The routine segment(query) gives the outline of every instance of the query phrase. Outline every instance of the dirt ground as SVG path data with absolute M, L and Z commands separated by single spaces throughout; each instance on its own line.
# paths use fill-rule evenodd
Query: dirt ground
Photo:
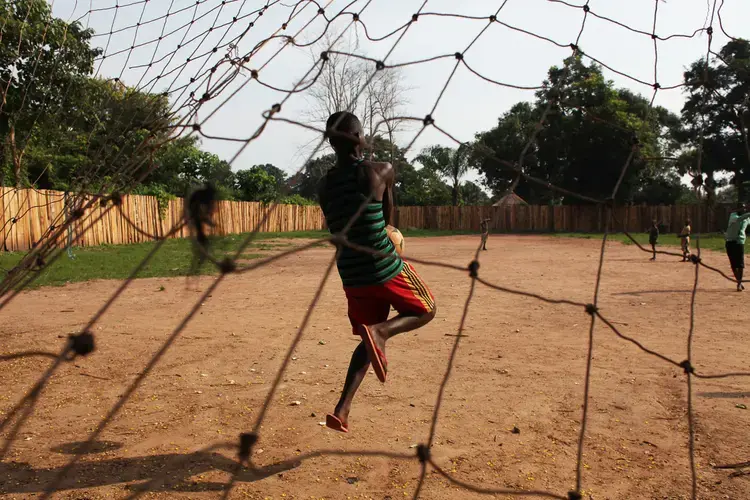
M 247 274 L 230 276 L 221 284 L 101 436 L 93 452 L 80 458 L 56 497 L 74 499 L 124 498 L 133 495 L 157 498 L 219 498 L 234 470 L 234 449 L 203 450 L 218 442 L 236 443 L 239 432 L 250 431 L 332 254 L 331 247 L 315 248 Z M 350 434 L 339 434 L 320 425 L 336 402 L 355 340 L 350 334 L 343 293 L 334 270 L 264 422 L 253 458 L 258 470 L 240 470 L 230 498 L 275 499 L 411 498 L 420 468 L 417 460 L 358 455 L 308 455 L 318 450 L 378 450 L 412 455 L 428 435 L 440 382 L 444 375 L 470 284 L 469 274 L 437 267 L 415 265 L 437 297 L 437 319 L 416 333 L 404 334 L 389 343 L 389 381 L 382 387 L 372 374 L 363 383 L 352 410 Z M 564 496 L 575 485 L 575 459 L 580 426 L 589 318 L 581 307 L 549 304 L 477 286 L 438 421 L 432 457 L 456 479 L 486 488 L 542 489 Z M 131 383 L 214 278 L 203 277 L 188 290 L 185 279 L 137 279 L 94 327 L 98 349 L 89 356 L 62 365 L 43 392 L 39 403 L 0 466 L 0 495 L 7 498 L 36 498 Z M 681 499 L 690 497 L 685 376 L 681 370 L 647 355 L 597 322 L 583 473 L 584 499 Z M 626 334 L 679 362 L 686 358 L 693 265 L 662 256 L 655 264 L 634 247 L 612 242 L 607 248 L 600 300 L 601 312 Z M 750 378 L 693 380 L 699 499 L 750 499 L 750 473 L 730 478 L 733 471 L 712 466 L 750 461 L 750 408 Z M 599 250 L 597 241 L 535 237 L 494 236 L 481 256 L 480 276 L 499 285 L 582 302 L 591 302 Z M 100 281 L 25 292 L 0 313 L 0 353 L 35 349 L 58 351 L 69 333 L 78 331 L 120 283 Z M 697 298 L 693 363 L 706 374 L 750 369 L 749 298 L 714 273 L 702 270 Z M 51 361 L 36 358 L 0 363 L 0 413 L 5 416 Z M 466 266 L 478 241 L 476 236 L 407 240 L 407 250 L 412 256 Z M 422 493 L 422 499 L 480 498 L 430 471 Z M 704 252 L 706 261 L 726 270 L 725 255 Z

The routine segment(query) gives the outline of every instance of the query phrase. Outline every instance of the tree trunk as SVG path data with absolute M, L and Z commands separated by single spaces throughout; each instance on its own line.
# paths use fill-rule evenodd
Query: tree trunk
M 459 198 L 459 187 L 457 183 L 454 183 L 452 191 L 452 200 L 453 206 L 458 206 Z
M 13 163 L 13 169 L 15 180 L 15 187 L 20 189 L 21 185 L 21 166 L 22 162 L 23 150 L 19 152 L 16 146 L 15 135 L 15 126 L 10 124 L 9 137 L 9 141 L 11 158 Z

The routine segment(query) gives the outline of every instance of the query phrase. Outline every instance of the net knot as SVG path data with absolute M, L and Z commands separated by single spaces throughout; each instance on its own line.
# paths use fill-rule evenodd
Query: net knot
M 323 51 L 320 55 L 320 59 L 324 61 L 328 61 L 329 59 L 329 55 L 327 51 Z
M 474 260 L 469 264 L 468 268 L 470 277 L 475 278 L 479 277 L 478 276 L 478 272 L 480 265 L 478 261 Z
M 585 4 L 582 8 L 585 13 L 589 13 L 590 12 L 590 8 L 588 4 Z
M 574 43 L 572 43 L 568 46 L 575 52 L 576 52 L 580 50 L 578 45 Z
M 221 261 L 218 266 L 222 274 L 228 274 L 234 272 L 236 269 L 236 263 L 229 257 L 227 257 Z
M 257 434 L 253 433 L 241 433 L 240 436 L 239 452 L 238 454 L 240 459 L 244 461 L 249 460 L 252 448 L 258 440 Z
M 200 132 L 201 128 L 200 124 L 193 124 L 192 127 L 193 131 L 198 132 Z
M 40 269 L 44 268 L 46 264 L 42 256 L 41 255 L 37 255 L 35 259 L 35 266 L 39 269 Z
M 283 29 L 281 30 L 286 30 L 288 25 L 286 24 L 288 23 L 283 23 L 281 27 Z
M 11 223 L 14 224 L 17 222 L 17 218 L 16 217 L 12 217 L 11 219 Z
M 430 458 L 430 449 L 427 445 L 422 444 L 418 445 L 416 453 L 418 458 L 421 463 L 426 463 Z
M 678 365 L 683 369 L 686 374 L 694 374 L 694 368 L 690 362 L 690 360 L 684 360 Z
M 657 90 L 661 88 L 661 85 L 657 82 L 656 82 L 651 86 L 656 90 Z
M 210 100 L 211 96 L 209 92 L 207 92 L 203 94 L 201 98 L 201 102 L 204 102 Z
M 710 26 L 706 29 L 706 31 L 708 35 L 712 35 L 713 33 L 713 28 L 714 27 Z
M 258 70 L 254 69 L 253 68 L 250 72 L 250 75 L 252 79 L 258 79 L 258 74 L 259 76 Z
M 88 331 L 85 331 L 78 334 L 71 334 L 69 337 L 69 349 L 77 356 L 85 356 L 91 353 L 95 349 L 94 337 L 92 333 Z
M 324 8 L 320 7 L 317 12 L 318 15 L 324 15 L 325 13 L 325 12 Z
M 118 206 L 122 205 L 122 196 L 119 192 L 115 192 L 110 195 L 110 199 L 113 205 Z
M 420 14 L 416 13 L 412 15 L 412 22 L 414 22 L 418 21 L 419 15 Z
M 585 305 L 585 312 L 591 316 L 595 315 L 598 311 L 598 307 L 595 305 L 590 303 Z
M 494 15 L 490 15 L 489 17 L 489 21 L 491 22 L 495 22 L 497 21 L 497 17 Z
M 424 127 L 425 126 L 426 126 L 434 124 L 434 120 L 430 114 L 427 114 L 423 120 Z
M 49 229 L 50 231 L 54 231 L 56 228 L 57 227 L 53 224 L 51 225 L 50 225 Z
M 463 60 L 463 54 L 459 52 L 456 52 L 454 55 L 455 59 L 460 61 Z
M 83 217 L 84 215 L 84 210 L 81 208 L 76 208 L 71 214 L 73 219 L 79 219 Z
M 354 22 L 358 22 L 359 20 L 359 15 L 356 13 L 354 13 L 353 16 L 353 20 Z
M 385 63 L 382 61 L 378 60 L 377 62 L 376 60 L 376 70 L 380 71 L 381 70 L 385 69 Z
M 277 103 L 271 107 L 271 114 L 278 113 L 281 111 L 281 104 Z
M 577 491 L 569 491 L 567 495 L 568 500 L 582 500 L 582 498 L 583 498 L 581 493 Z
M 702 259 L 698 256 L 694 254 L 691 254 L 689 258 L 690 262 L 697 265 L 700 264 Z

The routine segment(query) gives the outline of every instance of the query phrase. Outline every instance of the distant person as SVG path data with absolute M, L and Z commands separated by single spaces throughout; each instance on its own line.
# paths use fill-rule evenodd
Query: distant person
M 683 257 L 682 263 L 690 260 L 689 259 L 691 254 L 690 251 L 691 219 L 687 219 L 684 226 L 679 235 L 681 240 L 681 246 Z
M 740 207 L 729 216 L 728 227 L 725 236 L 725 247 L 732 271 L 737 281 L 737 291 L 740 292 L 744 290 L 743 280 L 744 266 L 744 246 L 746 238 L 746 232 L 747 228 L 750 223 L 750 205 L 746 205 Z
M 326 126 L 328 137 L 337 157 L 336 164 L 322 179 L 319 194 L 319 201 L 331 234 L 339 233 L 355 218 L 346 235 L 350 242 L 380 253 L 366 253 L 342 245 L 335 260 L 348 302 L 348 314 L 354 335 L 360 336 L 362 341 L 353 352 L 341 396 L 334 412 L 326 416 L 326 424 L 329 428 L 348 433 L 348 418 L 353 398 L 371 363 L 376 375 L 381 382 L 386 382 L 387 362 L 385 353 L 386 341 L 395 335 L 417 329 L 427 324 L 434 318 L 436 310 L 433 295 L 411 265 L 399 256 L 386 231 L 386 226 L 391 225 L 394 211 L 392 190 L 396 173 L 390 163 L 374 162 L 362 159 L 364 136 L 361 123 L 355 115 L 347 112 L 337 112 L 329 117 Z M 392 306 L 398 313 L 394 318 L 388 318 Z
M 659 234 L 659 230 L 657 220 L 653 218 L 651 227 L 648 232 L 649 234 L 649 243 L 652 249 L 653 255 L 650 261 L 656 261 L 656 247 L 658 240 Z
M 482 250 L 487 250 L 486 245 L 489 234 L 489 223 L 492 219 L 488 218 L 484 219 L 480 222 L 481 236 L 481 240 Z

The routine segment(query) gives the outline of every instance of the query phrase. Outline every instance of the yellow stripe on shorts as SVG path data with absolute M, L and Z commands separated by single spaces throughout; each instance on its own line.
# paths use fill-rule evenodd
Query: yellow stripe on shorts
M 409 265 L 405 263 L 402 272 L 405 280 L 412 290 L 417 298 L 420 300 L 427 311 L 432 311 L 434 307 L 434 301 L 429 292 L 426 286 L 419 276 L 417 275 Z

